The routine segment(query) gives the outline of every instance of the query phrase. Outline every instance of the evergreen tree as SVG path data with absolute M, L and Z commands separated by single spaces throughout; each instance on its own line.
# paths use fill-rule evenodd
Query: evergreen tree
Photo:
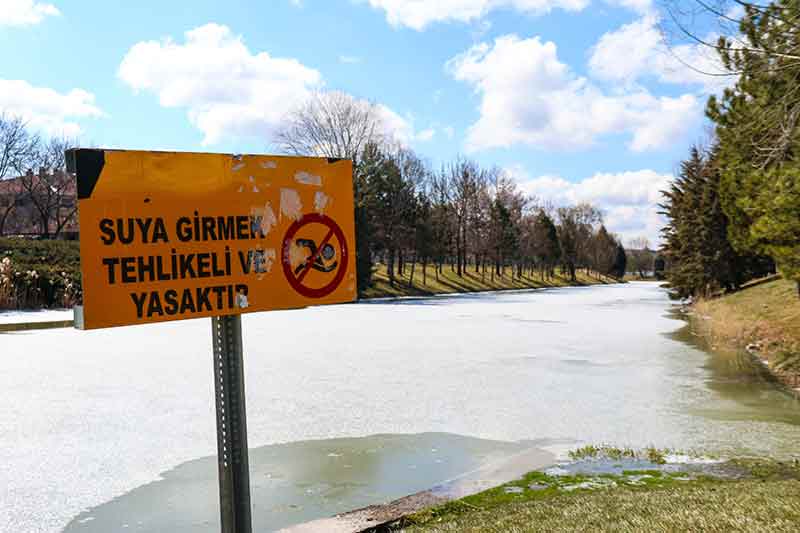
M 739 26 L 746 46 L 722 37 L 719 43 L 721 58 L 729 71 L 741 73 L 733 89 L 727 89 L 721 99 L 711 97 L 707 109 L 708 117 L 715 122 L 719 145 L 719 159 L 722 170 L 720 194 L 728 218 L 731 241 L 738 250 L 770 255 L 784 276 L 797 282 L 800 295 L 800 164 L 797 160 L 800 137 L 800 30 L 797 23 L 800 18 L 800 0 L 782 0 L 765 6 L 747 5 Z
M 557 229 L 553 221 L 544 210 L 540 210 L 536 216 L 534 221 L 533 232 L 533 251 L 535 258 L 539 264 L 541 269 L 542 277 L 546 274 L 551 278 L 554 273 L 553 271 L 560 258 L 560 246 Z
M 617 243 L 613 262 L 609 271 L 609 274 L 619 279 L 624 278 L 627 268 L 627 256 L 624 247 L 621 243 Z
M 720 195 L 720 171 L 717 159 L 717 149 L 705 154 L 695 147 L 691 149 L 690 158 L 682 162 L 679 176 L 664 193 L 666 200 L 661 206 L 669 222 L 663 231 L 665 243 L 663 251 L 671 266 L 666 275 L 674 297 L 681 298 L 709 295 L 720 290 L 735 291 L 747 280 L 765 274 L 769 269 L 769 262 L 762 257 L 737 253 L 728 239 L 728 218 L 722 207 Z

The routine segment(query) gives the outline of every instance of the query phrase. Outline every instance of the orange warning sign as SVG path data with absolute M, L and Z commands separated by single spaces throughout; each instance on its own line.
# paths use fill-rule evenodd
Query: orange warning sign
M 83 305 L 76 310 L 76 326 L 87 329 L 345 302 L 355 300 L 354 221 L 351 161 L 324 158 L 79 149 L 68 152 L 68 163 L 77 180 L 83 298 Z

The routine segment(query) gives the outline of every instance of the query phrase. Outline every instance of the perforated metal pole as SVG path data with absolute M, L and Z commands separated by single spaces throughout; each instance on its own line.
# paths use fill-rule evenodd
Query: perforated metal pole
M 245 401 L 241 320 L 239 314 L 212 318 L 218 449 L 218 461 L 221 527 L 222 533 L 252 533 Z

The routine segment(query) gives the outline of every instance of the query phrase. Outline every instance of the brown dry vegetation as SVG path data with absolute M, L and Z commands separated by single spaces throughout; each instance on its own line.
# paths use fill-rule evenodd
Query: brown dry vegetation
M 698 331 L 709 339 L 712 345 L 740 349 L 749 347 L 749 351 L 763 358 L 778 378 L 793 388 L 800 386 L 800 301 L 797 297 L 796 285 L 790 281 L 778 280 L 748 288 L 742 291 L 716 299 L 696 301 L 692 306 L 693 324 Z

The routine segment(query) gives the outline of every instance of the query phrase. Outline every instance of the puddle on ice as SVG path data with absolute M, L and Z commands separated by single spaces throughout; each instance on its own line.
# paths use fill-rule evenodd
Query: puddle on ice
M 522 453 L 531 452 L 528 444 L 484 440 L 441 433 L 411 435 L 379 435 L 361 438 L 306 441 L 250 449 L 251 500 L 253 505 L 253 531 L 270 531 L 377 503 L 386 502 L 439 485 L 454 491 L 493 485 L 506 481 L 540 464 L 513 462 Z M 208 457 L 186 463 L 162 474 L 161 479 L 137 488 L 121 496 L 78 515 L 64 529 L 65 533 L 118 531 L 127 524 L 138 524 L 133 530 L 143 532 L 219 532 L 217 476 L 216 458 Z M 479 467 L 494 464 L 502 466 L 479 472 Z M 546 452 L 538 452 L 537 458 L 550 457 Z

